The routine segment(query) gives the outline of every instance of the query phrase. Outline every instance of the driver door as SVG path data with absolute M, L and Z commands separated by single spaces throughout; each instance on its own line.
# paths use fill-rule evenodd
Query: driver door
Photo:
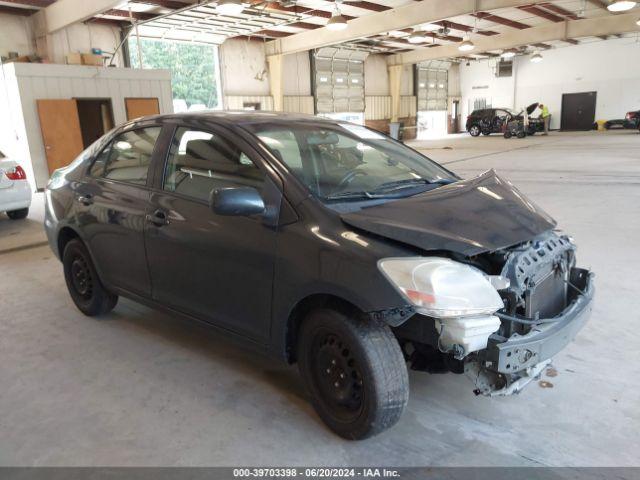
M 176 129 L 160 177 L 156 181 L 157 188 L 151 196 L 151 207 L 146 229 L 146 243 L 153 298 L 164 305 L 259 341 L 266 341 L 269 333 L 277 226 L 281 197 L 278 181 L 254 150 L 242 140 L 225 131 L 180 124 Z M 214 188 L 253 187 L 260 192 L 266 207 L 265 213 L 246 217 L 214 214 L 209 205 L 209 194 Z

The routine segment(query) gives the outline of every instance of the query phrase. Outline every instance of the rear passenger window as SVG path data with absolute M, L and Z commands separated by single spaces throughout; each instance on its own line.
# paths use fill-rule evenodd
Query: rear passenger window
M 99 154 L 91 168 L 90 175 L 139 185 L 146 185 L 151 156 L 162 127 L 151 127 L 126 132 L 119 135 Z
M 172 142 L 168 157 L 164 180 L 164 190 L 172 192 L 208 202 L 211 191 L 215 188 L 220 188 L 238 186 L 249 186 L 261 189 L 264 179 L 264 175 L 256 166 L 250 158 L 235 145 L 218 135 L 213 133 L 185 128 L 179 128 L 176 133 Z

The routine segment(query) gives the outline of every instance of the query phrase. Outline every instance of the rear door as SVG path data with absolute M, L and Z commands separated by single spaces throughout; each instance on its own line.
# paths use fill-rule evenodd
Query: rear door
M 278 179 L 251 146 L 225 129 L 185 124 L 177 126 L 166 160 L 166 165 L 156 183 L 157 188 L 151 196 L 151 213 L 146 229 L 146 243 L 154 299 L 163 304 L 258 341 L 266 341 L 269 331 L 278 216 L 282 197 Z M 209 196 L 213 188 L 252 187 L 259 191 L 266 205 L 265 214 L 249 216 L 224 216 L 213 213 L 209 206 Z
M 97 156 L 88 170 L 85 182 L 75 187 L 75 199 L 76 216 L 102 279 L 107 284 L 146 297 L 150 296 L 151 290 L 144 245 L 145 216 L 149 210 L 150 187 L 149 167 L 152 159 L 157 153 L 157 146 L 162 127 L 153 125 L 141 128 L 132 128 L 117 135 Z

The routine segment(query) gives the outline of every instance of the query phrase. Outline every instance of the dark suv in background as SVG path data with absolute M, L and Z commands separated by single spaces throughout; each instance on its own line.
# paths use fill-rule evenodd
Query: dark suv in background
M 518 120 L 523 120 L 523 111 L 516 113 L 509 109 L 505 108 L 486 108 L 484 109 L 475 109 L 467 118 L 466 125 L 466 129 L 472 136 L 476 137 L 481 134 L 486 135 L 493 133 L 503 133 L 503 128 L 509 121 Z M 526 135 L 531 135 L 544 130 L 544 125 L 542 119 L 531 117 L 529 119 L 529 128 Z M 539 103 L 533 103 L 526 108 L 527 114 L 530 115 L 537 109 Z
M 607 130 L 615 128 L 632 129 L 640 129 L 640 110 L 635 111 L 628 111 L 624 119 L 620 119 L 610 120 L 605 122 L 604 126 Z

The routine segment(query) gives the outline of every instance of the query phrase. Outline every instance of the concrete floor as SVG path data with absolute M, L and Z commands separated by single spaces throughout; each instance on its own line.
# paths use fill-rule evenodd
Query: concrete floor
M 295 369 L 279 365 L 192 325 L 125 300 L 104 320 L 85 319 L 74 307 L 66 291 L 60 265 L 46 246 L 0 253 L 0 465 L 164 465 L 375 465 L 639 466 L 640 394 L 637 355 L 640 344 L 640 296 L 638 240 L 640 236 L 640 135 L 634 132 L 563 134 L 507 141 L 498 136 L 474 139 L 464 136 L 418 144 L 427 154 L 466 177 L 494 167 L 555 216 L 562 228 L 573 234 L 579 246 L 579 263 L 597 271 L 597 302 L 592 320 L 573 343 L 553 361 L 558 376 L 545 377 L 553 389 L 534 383 L 518 397 L 489 399 L 474 397 L 471 384 L 464 376 L 411 373 L 411 398 L 403 418 L 395 428 L 375 438 L 355 444 L 336 437 L 323 426 L 304 397 Z M 0 217 L 0 251 L 7 238 L 8 220 Z

